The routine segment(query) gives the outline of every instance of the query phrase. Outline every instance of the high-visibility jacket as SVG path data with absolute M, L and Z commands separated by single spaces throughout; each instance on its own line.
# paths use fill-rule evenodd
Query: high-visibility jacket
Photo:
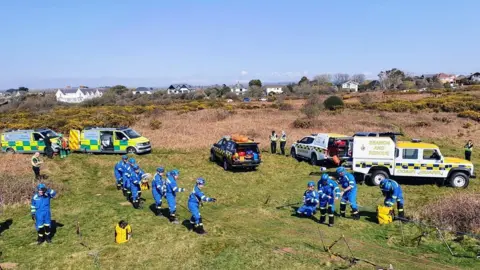
M 281 142 L 285 142 L 287 139 L 286 135 L 282 135 L 280 139 Z
M 128 225 L 124 228 L 122 228 L 117 224 L 115 227 L 115 242 L 121 244 L 119 243 L 124 243 L 130 240 L 128 238 L 129 234 L 131 234 L 132 230 L 130 225 Z
M 473 144 L 466 144 L 465 147 L 465 151 L 468 152 L 472 152 L 473 150 Z
M 34 156 L 33 156 L 31 160 L 32 166 L 35 167 L 40 167 L 40 163 L 39 165 L 40 159 Z
M 276 142 L 278 137 L 277 136 L 275 133 L 274 135 L 272 135 L 271 134 L 270 139 L 272 142 Z

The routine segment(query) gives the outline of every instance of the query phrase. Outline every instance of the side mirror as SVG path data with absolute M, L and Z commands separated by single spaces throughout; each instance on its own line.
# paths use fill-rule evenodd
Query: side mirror
M 295 141 L 298 143 L 301 141 L 299 140 Z

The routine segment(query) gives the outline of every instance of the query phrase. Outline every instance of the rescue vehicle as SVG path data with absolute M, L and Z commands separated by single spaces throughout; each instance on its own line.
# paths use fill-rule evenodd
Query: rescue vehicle
M 246 136 L 238 135 L 234 135 L 230 136 L 224 136 L 216 143 L 211 146 L 210 153 L 210 161 L 215 162 L 219 161 L 222 163 L 224 170 L 228 170 L 235 168 L 256 169 L 261 163 L 261 154 L 258 145 L 259 144 Z
M 43 128 L 41 129 L 35 129 L 23 130 L 19 129 L 15 130 L 12 129 L 8 130 L 1 134 L 1 146 L 2 152 L 13 153 L 33 153 L 37 152 L 44 153 L 45 145 L 44 140 L 48 135 L 52 144 L 52 148 L 54 152 L 58 152 L 60 147 L 59 146 L 59 135 L 51 129 Z
M 316 134 L 312 134 L 303 138 L 292 144 L 290 154 L 292 157 L 298 160 L 308 160 L 313 165 L 317 165 L 319 162 L 332 161 L 338 165 L 350 158 L 352 147 L 353 137 L 347 135 L 331 133 L 320 133 Z
M 353 142 L 352 169 L 357 179 L 359 176 L 361 180 L 368 180 L 367 183 L 371 185 L 378 186 L 383 179 L 388 178 L 401 179 L 399 178 L 432 179 L 439 180 L 443 183 L 448 182 L 453 188 L 467 188 L 470 178 L 475 178 L 474 167 L 471 162 L 463 159 L 443 156 L 438 146 L 434 144 L 421 142 L 420 140 L 414 139 L 411 141 L 396 141 L 389 136 L 381 137 L 355 136 Z
M 128 127 L 114 128 L 92 127 L 94 128 L 86 128 L 82 130 L 70 130 L 69 143 L 71 151 L 87 153 L 124 153 L 139 154 L 151 152 L 151 144 L 149 140 L 138 133 L 134 130 Z

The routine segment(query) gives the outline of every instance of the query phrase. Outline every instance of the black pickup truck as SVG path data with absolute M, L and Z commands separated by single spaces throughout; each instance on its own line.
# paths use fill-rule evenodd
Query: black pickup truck
M 223 136 L 217 143 L 213 144 L 210 150 L 210 160 L 213 162 L 222 162 L 224 170 L 228 170 L 234 168 L 250 169 L 254 170 L 261 162 L 261 156 L 259 148 L 257 143 L 250 140 L 245 142 L 243 141 L 236 141 L 232 140 L 229 136 Z

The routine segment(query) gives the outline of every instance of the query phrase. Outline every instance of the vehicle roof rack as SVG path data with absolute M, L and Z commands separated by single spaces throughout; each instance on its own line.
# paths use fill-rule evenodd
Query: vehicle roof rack
M 418 143 L 422 141 L 419 139 L 412 139 L 411 142 Z

